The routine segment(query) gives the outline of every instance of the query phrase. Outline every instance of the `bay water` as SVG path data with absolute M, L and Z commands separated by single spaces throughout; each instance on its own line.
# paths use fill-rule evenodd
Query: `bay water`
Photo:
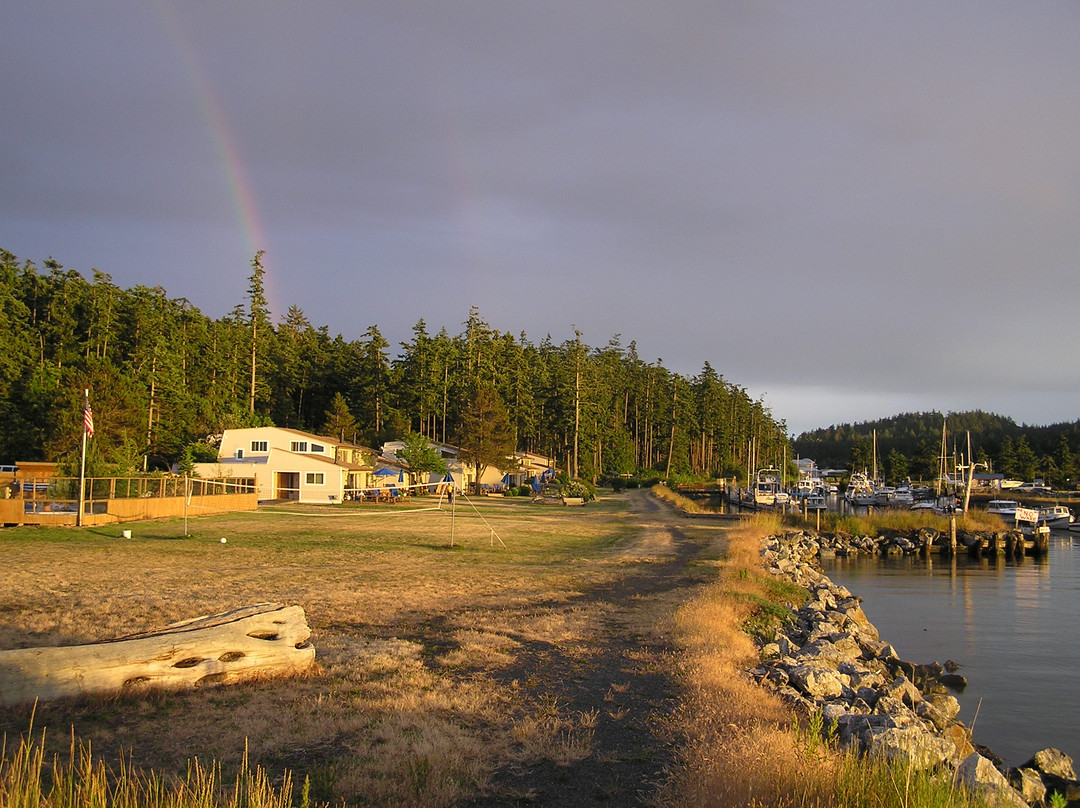
M 1046 557 L 1015 560 L 1003 557 L 865 557 L 821 559 L 824 574 L 863 599 L 863 611 L 879 631 L 882 640 L 892 644 L 900 658 L 917 663 L 956 661 L 969 684 L 961 693 L 954 693 L 961 705 L 960 720 L 973 729 L 975 742 L 988 747 L 1010 765 L 1024 764 L 1036 751 L 1050 746 L 1062 750 L 1080 766 L 1080 534 L 1054 530 Z

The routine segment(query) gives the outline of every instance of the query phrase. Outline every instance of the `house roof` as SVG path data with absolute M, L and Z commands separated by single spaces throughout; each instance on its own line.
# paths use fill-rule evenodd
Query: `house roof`
M 246 430 L 255 431 L 262 429 L 272 429 L 312 441 L 318 441 L 338 447 L 362 450 L 375 454 L 375 450 L 365 446 L 345 441 L 341 441 L 336 438 L 331 436 L 321 435 L 293 428 L 285 427 L 275 427 L 255 427 L 245 428 Z M 229 431 L 241 431 L 239 430 L 226 430 Z
M 350 471 L 371 471 L 374 467 L 370 465 L 357 464 L 345 462 L 339 462 L 335 464 Z

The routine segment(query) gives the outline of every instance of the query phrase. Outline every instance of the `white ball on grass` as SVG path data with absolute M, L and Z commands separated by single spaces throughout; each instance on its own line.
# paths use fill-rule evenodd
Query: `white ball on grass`
M 224 544 L 227 543 L 227 539 L 225 537 L 221 537 L 223 538 L 220 538 L 220 543 Z

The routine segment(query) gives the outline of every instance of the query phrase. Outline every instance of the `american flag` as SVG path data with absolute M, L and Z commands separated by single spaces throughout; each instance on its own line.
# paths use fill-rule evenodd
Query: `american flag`
M 87 397 L 84 408 L 84 428 L 88 437 L 92 437 L 94 433 L 93 415 L 91 406 Z

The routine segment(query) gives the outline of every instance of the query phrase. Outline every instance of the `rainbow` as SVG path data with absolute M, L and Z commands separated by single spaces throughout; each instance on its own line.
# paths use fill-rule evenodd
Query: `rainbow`
M 203 120 L 206 124 L 229 196 L 231 206 L 241 234 L 242 246 L 249 261 L 261 249 L 267 249 L 268 239 L 260 218 L 254 189 L 244 165 L 237 139 L 219 98 L 198 61 L 196 52 L 168 0 L 157 0 L 154 4 L 158 11 L 166 34 L 173 43 L 190 83 Z M 271 311 L 281 311 L 277 304 L 276 286 L 270 268 L 269 256 L 264 256 L 263 265 L 267 270 L 265 277 L 265 292 Z M 246 278 L 250 264 L 245 263 L 244 268 Z

